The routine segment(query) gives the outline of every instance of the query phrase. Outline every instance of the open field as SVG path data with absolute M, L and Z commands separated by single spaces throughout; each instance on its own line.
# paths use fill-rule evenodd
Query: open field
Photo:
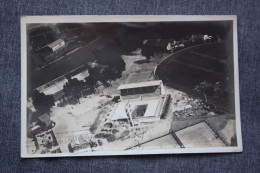
M 158 138 L 155 140 L 145 143 L 140 146 L 142 149 L 146 149 L 161 148 L 161 149 L 164 148 L 178 148 L 179 146 L 175 139 L 174 138 L 171 134 L 168 134 L 168 135 Z
M 178 137 L 181 141 L 185 147 L 224 147 L 225 145 L 217 136 L 215 132 L 210 128 L 206 122 L 202 122 L 188 127 L 179 131 L 175 132 Z
M 92 134 L 90 133 L 89 128 L 93 125 L 101 110 L 100 108 L 97 108 L 100 104 L 108 100 L 106 99 L 108 98 L 97 96 L 98 95 L 93 95 L 91 99 L 87 98 L 81 98 L 81 104 L 71 105 L 67 105 L 64 107 L 54 107 L 51 114 L 51 120 L 55 122 L 56 124 L 53 130 L 57 139 L 57 140 L 60 145 L 62 152 L 68 152 L 68 145 L 74 137 L 75 138 L 76 138 L 83 135 L 83 136 L 87 136 L 88 139 L 92 138 Z

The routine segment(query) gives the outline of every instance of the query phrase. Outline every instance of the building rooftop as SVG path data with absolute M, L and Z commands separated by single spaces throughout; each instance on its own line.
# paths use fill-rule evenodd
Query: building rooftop
M 116 110 L 113 115 L 112 120 L 116 120 L 127 119 L 128 117 L 126 113 L 125 106 L 126 108 L 126 103 L 119 103 L 119 104 L 116 109 Z
M 163 82 L 160 80 L 155 80 L 157 81 L 153 81 L 141 82 L 137 83 L 123 84 L 118 87 L 118 90 L 129 89 L 134 88 L 138 88 L 152 86 L 157 86 L 161 84 Z
M 49 115 L 45 114 L 42 115 L 37 118 L 42 122 L 46 122 L 50 121 L 50 119 Z
M 77 78 L 75 79 L 78 79 L 80 81 L 85 81 L 85 78 L 89 76 L 89 74 L 88 69 L 86 70 L 82 71 L 84 72 L 78 73 L 78 74 L 71 77 L 71 79 Z
M 51 48 L 55 47 L 56 46 L 62 42 L 64 42 L 64 40 L 60 39 L 57 40 L 53 42 L 48 44 L 47 46 Z
M 43 92 L 46 95 L 52 95 L 64 89 L 63 88 L 63 87 L 66 83 L 67 82 L 69 81 L 63 76 L 64 77 L 59 77 L 59 78 L 45 84 L 35 89 L 38 90 L 39 92 Z

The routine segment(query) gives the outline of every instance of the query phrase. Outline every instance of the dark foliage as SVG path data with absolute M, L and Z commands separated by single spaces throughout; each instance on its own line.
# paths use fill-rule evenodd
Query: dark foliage
M 45 113 L 50 111 L 51 107 L 54 106 L 54 99 L 53 97 L 49 95 L 45 95 L 44 93 L 40 93 L 40 92 L 36 90 L 33 94 L 32 97 L 34 107 L 37 111 L 37 112 L 41 113 Z
M 107 139 L 108 142 L 112 142 L 116 140 L 116 139 L 115 135 L 107 133 L 99 133 L 94 136 L 97 138 L 103 138 Z
M 94 76 L 93 78 L 93 75 L 90 74 L 86 79 L 85 77 L 86 82 L 85 82 L 87 86 L 88 88 L 88 86 L 91 87 L 95 87 L 97 82 L 97 80 Z M 90 73 L 90 70 L 89 71 Z
M 97 80 L 102 82 L 106 87 L 106 85 L 110 85 L 106 82 L 109 81 L 114 80 L 121 77 L 122 73 L 125 69 L 125 63 L 121 56 L 121 55 L 123 51 L 116 43 L 112 43 L 110 44 L 105 46 L 103 49 L 99 50 L 94 50 L 93 53 L 98 64 L 95 68 L 88 69 L 91 76 Z
M 79 101 L 79 99 L 82 95 L 81 94 L 81 89 L 82 91 L 85 87 L 86 89 L 85 83 L 83 81 L 79 81 L 79 80 L 75 78 L 73 79 L 68 79 L 68 81 L 63 87 L 65 93 L 68 99 L 77 99 L 75 100 Z

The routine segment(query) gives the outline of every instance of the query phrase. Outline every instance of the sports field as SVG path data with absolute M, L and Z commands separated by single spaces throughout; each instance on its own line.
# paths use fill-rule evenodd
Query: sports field
M 150 149 L 154 147 L 167 148 L 176 148 L 180 146 L 178 144 L 172 135 L 171 134 L 167 134 L 169 135 L 164 136 L 152 141 L 145 143 L 142 145 L 140 146 L 144 149 Z
M 181 130 L 175 132 L 177 136 L 185 147 L 187 148 L 190 147 L 225 147 L 225 145 L 218 136 L 209 126 L 206 122 L 201 122 L 197 124 L 196 124 Z

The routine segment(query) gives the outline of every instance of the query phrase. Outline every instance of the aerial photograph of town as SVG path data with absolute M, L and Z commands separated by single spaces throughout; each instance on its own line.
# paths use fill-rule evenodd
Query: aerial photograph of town
M 32 23 L 26 25 L 27 86 L 26 91 L 26 152 L 29 156 L 50 154 L 54 156 L 58 153 L 72 155 L 114 151 L 129 152 L 129 151 L 166 150 L 191 148 L 232 147 L 237 146 L 237 137 L 235 105 L 234 78 L 233 20 L 220 20 L 216 21 L 184 21 L 162 22 L 130 22 L 42 23 Z

